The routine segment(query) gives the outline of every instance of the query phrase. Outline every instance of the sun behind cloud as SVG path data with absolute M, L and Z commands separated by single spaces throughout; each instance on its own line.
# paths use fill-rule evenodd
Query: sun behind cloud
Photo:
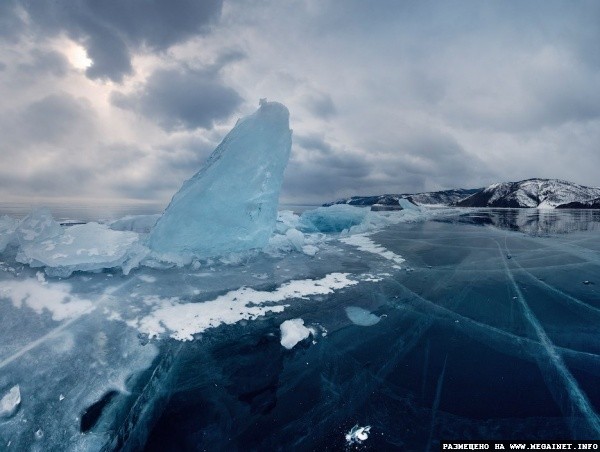
M 70 41 L 65 51 L 70 63 L 78 70 L 85 70 L 90 67 L 94 64 L 93 60 L 88 56 L 86 49 L 82 46 L 74 42 Z

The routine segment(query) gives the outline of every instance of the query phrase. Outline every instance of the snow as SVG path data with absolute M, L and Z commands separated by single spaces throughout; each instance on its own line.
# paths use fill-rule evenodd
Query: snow
M 0 419 L 8 418 L 13 416 L 17 410 L 21 402 L 21 396 L 20 389 L 19 385 L 14 385 L 0 400 Z
M 492 184 L 483 190 L 483 192 L 492 194 L 485 204 L 491 207 L 505 207 L 507 206 L 516 207 L 546 209 L 554 209 L 559 205 L 577 201 L 578 202 L 585 202 L 596 197 L 600 196 L 600 188 L 588 187 L 566 181 L 555 179 L 529 179 L 517 182 L 508 182 Z
M 281 340 L 280 342 L 282 346 L 289 350 L 291 349 L 300 342 L 307 338 L 312 334 L 315 334 L 315 331 L 304 326 L 304 320 L 300 318 L 287 320 L 280 325 L 281 336 Z
M 377 324 L 381 320 L 379 316 L 377 316 L 362 308 L 353 306 L 345 307 L 346 316 L 355 324 L 361 326 L 371 326 Z
M 377 244 L 366 234 L 356 234 L 340 239 L 340 241 L 346 244 L 356 247 L 359 251 L 377 254 L 384 258 L 392 261 L 397 264 L 405 263 L 405 259 L 382 246 Z
M 71 294 L 71 286 L 67 283 L 56 283 L 50 284 L 38 277 L 19 280 L 0 281 L 0 299 L 9 299 L 16 308 L 20 308 L 26 306 L 38 314 L 45 311 L 49 311 L 54 321 L 60 321 L 82 315 L 88 313 L 93 309 L 93 305 L 91 301 L 77 297 Z
M 291 148 L 291 131 L 289 127 L 289 111 L 279 103 L 261 101 L 260 108 L 253 114 L 240 120 L 215 150 L 201 169 L 180 188 L 151 232 L 148 243 L 151 249 L 158 253 L 170 253 L 187 254 L 208 257 L 254 248 L 261 248 L 266 245 L 275 227 L 279 194 Z
M 243 320 L 249 320 L 270 313 L 282 313 L 288 305 L 273 305 L 290 299 L 307 299 L 312 296 L 330 294 L 337 290 L 358 284 L 355 280 L 351 279 L 347 273 L 330 273 L 320 279 L 294 280 L 288 282 L 271 291 L 262 291 L 247 287 L 243 287 L 220 296 L 212 300 L 196 303 L 179 303 L 175 300 L 157 300 L 157 308 L 148 315 L 130 322 L 131 325 L 137 327 L 139 331 L 153 338 L 168 332 L 171 338 L 183 341 L 192 340 L 194 335 L 223 324 L 233 324 Z

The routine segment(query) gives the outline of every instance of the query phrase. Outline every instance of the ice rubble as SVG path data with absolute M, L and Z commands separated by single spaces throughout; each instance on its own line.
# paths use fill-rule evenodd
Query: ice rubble
M 202 168 L 180 188 L 151 232 L 148 243 L 151 249 L 160 253 L 192 254 L 206 257 L 265 246 L 274 229 L 277 213 L 278 198 L 283 178 L 283 173 L 288 161 L 291 148 L 291 131 L 289 127 L 289 111 L 281 104 L 262 100 L 258 110 L 253 114 L 240 120 L 213 153 Z

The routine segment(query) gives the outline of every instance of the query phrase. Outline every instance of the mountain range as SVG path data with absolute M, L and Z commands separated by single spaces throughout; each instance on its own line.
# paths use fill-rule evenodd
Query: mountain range
M 595 209 L 600 208 L 600 188 L 588 187 L 557 179 L 548 179 L 535 178 L 514 182 L 506 182 L 493 184 L 485 188 L 473 189 L 457 189 L 431 192 L 399 194 L 389 194 L 374 196 L 355 196 L 323 205 L 346 204 L 358 206 L 371 206 L 373 210 L 401 210 L 402 198 L 417 205 L 432 206 L 483 207 L 555 209 L 556 208 Z

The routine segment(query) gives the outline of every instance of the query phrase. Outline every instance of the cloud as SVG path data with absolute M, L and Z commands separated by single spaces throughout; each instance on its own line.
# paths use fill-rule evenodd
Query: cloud
M 30 76 L 39 77 L 49 74 L 55 77 L 64 77 L 68 72 L 71 69 L 68 61 L 63 54 L 53 50 L 34 49 L 30 54 L 31 60 L 30 62 L 18 64 L 18 69 L 23 73 Z
M 498 181 L 532 177 L 558 177 L 589 185 L 598 185 L 600 124 L 600 53 L 595 50 L 600 39 L 600 2 L 582 0 L 576 8 L 561 0 L 523 2 L 421 1 L 417 2 L 338 0 L 281 2 L 277 0 L 243 1 L 123 0 L 115 3 L 90 0 L 7 0 L 0 3 L 0 171 L 3 196 L 44 191 L 49 195 L 68 196 L 79 183 L 78 194 L 166 200 L 195 172 L 240 116 L 253 112 L 259 98 L 281 101 L 289 107 L 294 132 L 292 157 L 285 176 L 282 201 L 320 202 L 355 194 L 398 193 L 485 185 Z M 75 64 L 77 44 L 83 46 L 95 63 L 89 68 Z
M 193 129 L 201 127 L 207 129 L 211 128 L 215 121 L 225 119 L 241 104 L 242 100 L 235 90 L 224 85 L 217 72 L 210 70 L 206 71 L 187 68 L 178 69 L 160 69 L 154 72 L 148 79 L 145 84 L 133 93 L 128 95 L 118 92 L 113 93 L 110 100 L 114 105 L 120 108 L 134 111 L 155 121 L 166 130 Z
M 4 29 L 6 37 L 16 37 L 24 27 L 18 26 L 21 21 L 18 14 L 19 8 L 24 9 L 32 24 L 31 28 L 44 36 L 54 36 L 64 32 L 71 38 L 84 45 L 90 58 L 94 61 L 94 65 L 87 70 L 87 75 L 93 79 L 109 79 L 116 82 L 122 81 L 123 77 L 132 73 L 133 69 L 131 61 L 132 53 L 145 49 L 151 51 L 163 51 L 176 44 L 208 31 L 210 26 L 219 18 L 222 6 L 222 0 L 127 0 L 112 2 L 89 0 L 22 0 L 9 2 L 3 6 L 0 15 L 9 27 Z
M 40 143 L 51 144 L 69 143 L 71 137 L 79 138 L 86 135 L 89 137 L 92 133 L 94 126 L 95 114 L 89 102 L 84 99 L 78 99 L 66 93 L 49 95 L 32 103 L 23 109 L 11 123 L 12 129 L 18 131 L 19 139 L 30 146 Z
M 326 119 L 335 114 L 336 110 L 334 103 L 332 99 L 328 94 L 322 93 L 318 93 L 316 94 L 308 95 L 305 103 L 311 113 L 321 118 Z

